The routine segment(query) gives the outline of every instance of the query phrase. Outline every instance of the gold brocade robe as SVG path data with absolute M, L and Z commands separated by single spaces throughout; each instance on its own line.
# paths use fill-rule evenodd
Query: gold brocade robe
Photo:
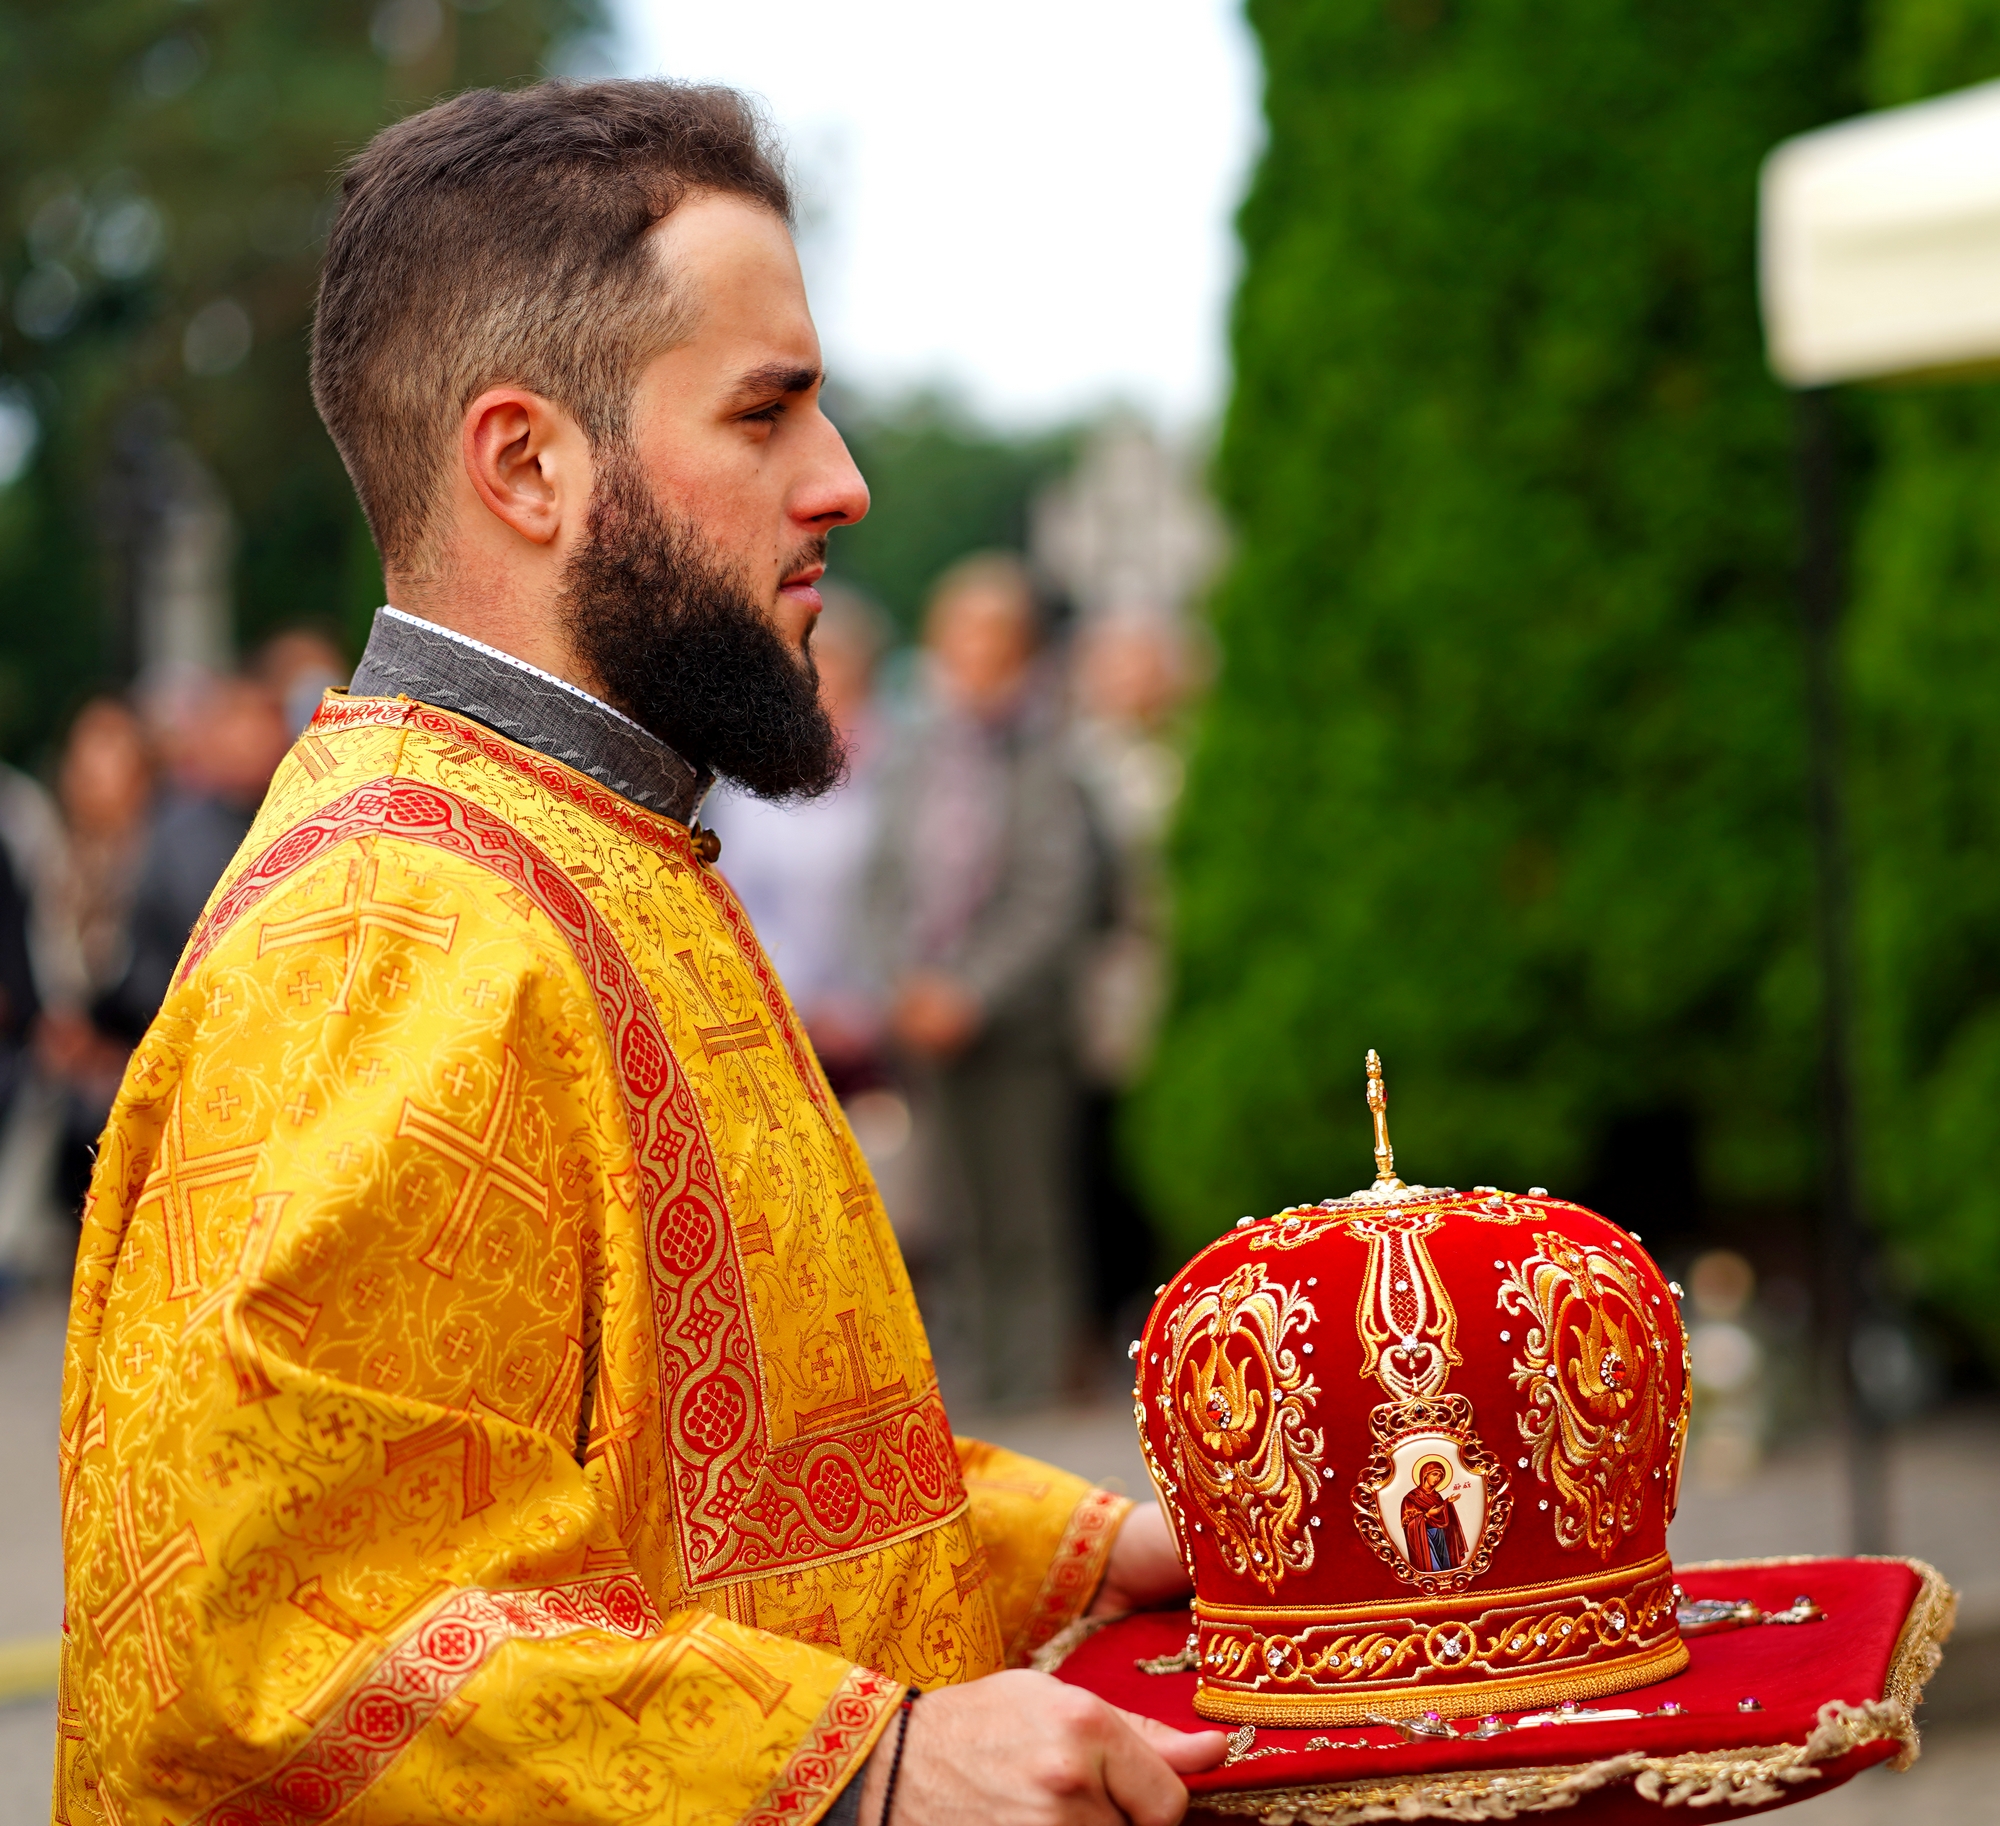
M 906 1274 L 865 1165 L 746 919 L 679 826 L 476 724 L 411 700 L 331 697 L 284 764 L 249 839 L 194 933 L 171 995 L 131 1062 L 97 1160 L 76 1272 L 61 1421 L 67 1624 L 54 1818 L 119 1826 L 508 1821 L 809 1822 L 825 1810 L 893 1715 L 903 1688 L 965 1681 L 1026 1658 L 1088 1600 L 1126 1504 L 1081 1480 L 950 1433 Z

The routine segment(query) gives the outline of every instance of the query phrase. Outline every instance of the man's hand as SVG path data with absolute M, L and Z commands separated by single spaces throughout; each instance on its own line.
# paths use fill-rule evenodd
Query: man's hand
M 1100 1587 L 1086 1615 L 1116 1615 L 1159 1606 L 1187 1597 L 1192 1588 L 1158 1503 L 1142 1505 L 1129 1513 L 1114 1542 Z
M 891 1822 L 881 1820 L 888 1765 L 894 1750 L 896 1725 L 882 1737 L 866 1768 L 860 1813 L 862 1826 L 1106 1826 L 1178 1826 L 1188 1802 L 1179 1774 L 1212 1767 L 1225 1755 L 1222 1732 L 1183 1733 L 1118 1708 L 1047 1675 L 1017 1669 L 924 1695 L 910 1715 Z

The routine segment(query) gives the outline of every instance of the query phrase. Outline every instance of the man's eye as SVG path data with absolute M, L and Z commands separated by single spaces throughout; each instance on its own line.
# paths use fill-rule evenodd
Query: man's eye
M 743 415 L 745 421 L 775 423 L 782 415 L 785 409 L 782 400 Z

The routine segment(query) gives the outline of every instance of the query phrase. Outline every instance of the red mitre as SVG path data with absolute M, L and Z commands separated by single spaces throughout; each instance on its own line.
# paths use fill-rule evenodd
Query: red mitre
M 1545 1196 L 1407 1186 L 1393 1175 L 1379 1062 L 1369 1053 L 1369 1101 L 1376 1118 L 1378 1178 L 1370 1190 L 1242 1224 L 1196 1256 L 1159 1295 L 1139 1344 L 1136 1398 L 1144 1451 L 1194 1584 L 1195 1709 L 1231 1723 L 1333 1725 L 1434 1712 L 1447 1719 L 1598 1698 L 1672 1676 L 1686 1665 L 1665 1536 L 1675 1505 L 1690 1403 L 1685 1341 L 1674 1292 L 1634 1237 L 1586 1208 Z

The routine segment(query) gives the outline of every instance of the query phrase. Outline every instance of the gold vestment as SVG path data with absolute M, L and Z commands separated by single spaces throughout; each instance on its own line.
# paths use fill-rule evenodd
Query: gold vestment
M 76 1271 L 61 1420 L 67 1626 L 54 1818 L 119 1826 L 398 1826 L 416 1819 L 809 1823 L 852 1776 L 909 1685 L 936 1687 L 1020 1663 L 1088 1601 L 1127 1503 L 1062 1472 L 951 1434 L 904 1267 L 859 1151 L 741 910 L 679 826 L 474 723 L 410 700 L 332 696 L 282 767 L 249 839 L 195 930 L 171 994 L 128 1068 L 95 1169 Z

